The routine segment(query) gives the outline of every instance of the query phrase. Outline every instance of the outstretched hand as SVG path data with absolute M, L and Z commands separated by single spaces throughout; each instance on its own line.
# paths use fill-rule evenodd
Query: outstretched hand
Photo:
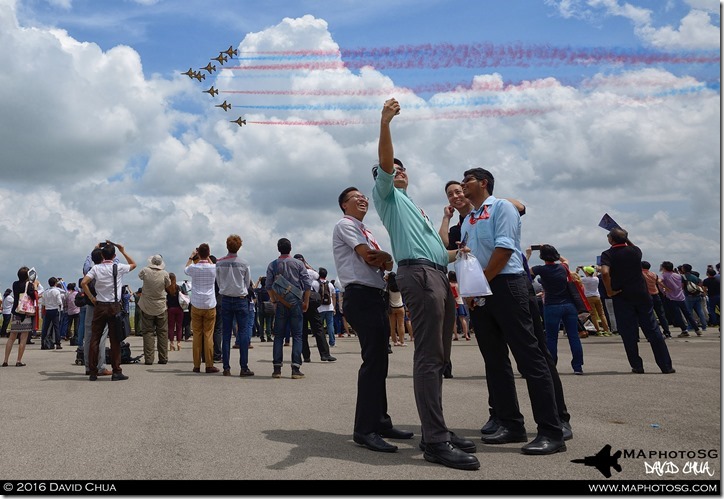
M 385 101 L 382 112 L 382 121 L 386 123 L 390 123 L 393 118 L 400 113 L 400 105 L 396 99 L 392 98 Z

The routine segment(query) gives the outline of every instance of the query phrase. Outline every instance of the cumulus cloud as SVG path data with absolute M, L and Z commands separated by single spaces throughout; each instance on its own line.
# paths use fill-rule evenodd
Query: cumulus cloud
M 439 224 L 445 203 L 444 184 L 472 166 L 485 166 L 496 175 L 496 195 L 521 199 L 529 208 L 523 220 L 524 244 L 550 242 L 575 263 L 591 263 L 605 246 L 605 232 L 596 225 L 606 211 L 631 232 L 650 261 L 712 258 L 719 254 L 719 96 L 692 77 L 683 77 L 655 68 L 599 74 L 578 87 L 566 86 L 553 77 L 507 85 L 504 73 L 480 73 L 469 86 L 424 99 L 396 87 L 393 80 L 371 66 L 353 72 L 342 65 L 329 69 L 259 73 L 225 68 L 202 84 L 182 76 L 144 78 L 141 59 L 132 47 L 118 46 L 105 51 L 90 42 L 79 42 L 61 30 L 19 27 L 12 8 L 0 1 L 0 62 L 6 70 L 0 76 L 0 107 L 6 111 L 0 125 L 0 145 L 4 153 L 3 182 L 0 186 L 0 228 L 4 235 L 0 257 L 10 268 L 4 276 L 8 284 L 19 265 L 35 265 L 44 279 L 51 275 L 78 278 L 82 261 L 97 240 L 110 239 L 122 243 L 141 266 L 149 255 L 163 253 L 168 269 L 180 275 L 189 250 L 207 241 L 216 255 L 225 254 L 224 241 L 229 233 L 240 233 L 253 274 L 261 275 L 276 252 L 276 239 L 285 237 L 314 265 L 334 269 L 331 248 L 331 229 L 341 215 L 336 200 L 339 192 L 352 184 L 371 195 L 371 167 L 376 161 L 379 114 L 383 101 L 392 94 L 402 102 L 402 114 L 392 123 L 396 154 L 408 165 L 411 197 Z M 332 61 L 343 62 L 325 20 L 305 15 L 247 35 L 236 47 L 243 53 L 277 50 L 323 50 Z M 389 239 L 373 209 L 365 221 L 388 249 Z M 278 95 L 226 93 L 213 97 L 200 91 L 212 84 L 226 92 L 278 90 Z M 195 115 L 175 109 L 173 103 L 181 98 L 193 101 L 202 110 Z M 281 125 L 285 122 L 308 123 L 315 120 L 344 121 L 348 126 Z M 226 98 L 235 105 L 228 113 L 214 106 Z M 241 128 L 229 122 L 242 114 L 249 124 Z M 318 90 L 343 90 L 332 97 Z

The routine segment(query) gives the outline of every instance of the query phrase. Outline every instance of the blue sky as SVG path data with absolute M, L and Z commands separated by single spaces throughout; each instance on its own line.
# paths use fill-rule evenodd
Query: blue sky
M 443 184 L 470 166 L 485 166 L 497 176 L 501 196 L 521 198 L 530 207 L 523 224 L 523 245 L 550 242 L 574 263 L 588 264 L 605 248 L 605 232 L 595 226 L 606 211 L 629 230 L 651 261 L 671 260 L 701 268 L 720 259 L 720 30 L 719 3 L 709 0 L 308 1 L 74 0 L 0 0 L 0 63 L 7 69 L 0 79 L 0 104 L 6 110 L 0 143 L 6 153 L 0 196 L 0 227 L 11 242 L 0 249 L 0 256 L 9 265 L 0 271 L 0 286 L 9 286 L 19 265 L 37 266 L 42 276 L 73 276 L 97 238 L 123 241 L 140 265 L 153 253 L 168 255 L 169 267 L 179 275 L 189 250 L 205 240 L 221 255 L 227 234 L 239 232 L 254 274 L 262 275 L 280 237 L 290 237 L 295 251 L 316 255 L 310 263 L 333 269 L 329 237 L 337 219 L 336 194 L 349 185 L 371 190 L 368 173 L 376 152 L 377 123 L 386 88 L 411 87 L 413 94 L 398 94 L 404 110 L 393 132 L 398 152 L 412 166 L 410 193 L 438 225 L 445 202 Z M 311 51 L 338 48 L 343 55 L 323 59 L 348 65 L 343 69 L 266 72 L 238 70 L 212 73 L 200 84 L 179 73 L 191 67 L 198 69 L 230 45 L 243 51 L 262 50 L 307 52 L 283 62 L 312 62 Z M 421 57 L 403 49 L 428 44 L 461 59 L 465 46 L 493 46 L 511 51 L 522 49 L 538 55 L 548 51 L 626 56 L 623 62 L 566 63 L 511 55 L 491 64 L 435 69 L 439 56 Z M 368 59 L 372 67 L 360 70 L 346 54 L 361 49 L 388 49 L 394 56 Z M 35 200 L 27 224 L 19 227 L 13 215 L 28 197 Z M 384 243 L 388 240 L 374 210 L 365 220 Z M 37 240 L 47 240 L 54 252 L 26 249 Z M 214 98 L 200 91 L 213 84 L 223 92 Z M 241 129 L 228 122 L 242 114 L 249 123 Z M 449 83 L 463 83 L 462 89 L 429 90 Z M 234 105 L 227 114 L 215 106 L 225 99 Z M 388 63 L 410 63 L 410 69 L 390 69 Z M 269 90 L 294 92 L 289 96 L 264 95 Z M 235 61 L 241 68 L 266 61 Z M 292 120 L 304 126 L 280 126 Z

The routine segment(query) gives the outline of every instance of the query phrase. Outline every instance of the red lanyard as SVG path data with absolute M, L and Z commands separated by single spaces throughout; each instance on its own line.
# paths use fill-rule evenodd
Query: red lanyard
M 360 222 L 352 217 L 345 215 L 345 219 L 346 218 L 354 222 L 355 224 L 360 230 L 369 244 L 377 250 L 381 250 L 381 248 L 374 238 L 374 237 L 370 231 L 366 229 L 366 227 Z
M 473 211 L 470 215 L 470 222 L 471 226 L 476 224 L 478 220 L 486 220 L 490 218 L 490 215 L 488 211 L 488 206 L 490 205 L 483 205 L 482 209 L 482 213 L 478 216 L 476 217 L 474 212 Z

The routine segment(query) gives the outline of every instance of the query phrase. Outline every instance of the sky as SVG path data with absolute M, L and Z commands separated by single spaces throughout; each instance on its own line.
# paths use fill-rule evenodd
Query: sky
M 409 170 L 409 194 L 438 227 L 447 203 L 443 186 L 471 167 L 484 167 L 495 175 L 495 195 L 520 199 L 528 209 L 522 220 L 522 246 L 550 243 L 574 265 L 590 265 L 608 245 L 599 221 L 606 213 L 626 230 L 655 270 L 664 259 L 702 271 L 721 260 L 721 191 L 720 4 L 715 0 L 335 0 L 254 2 L 237 0 L 0 0 L 0 256 L 0 288 L 10 287 L 20 266 L 34 267 L 43 285 L 51 275 L 77 282 L 85 259 L 98 241 L 109 239 L 123 245 L 141 269 L 152 254 L 163 254 L 167 269 L 183 279 L 183 266 L 194 248 L 207 241 L 214 256 L 224 256 L 226 236 L 239 233 L 254 279 L 264 274 L 281 236 L 292 240 L 292 253 L 302 253 L 314 268 L 323 267 L 336 277 L 331 243 L 333 227 L 342 215 L 336 199 L 350 185 L 371 196 L 371 167 L 376 163 L 380 112 L 385 99 L 397 97 L 403 110 L 391 125 L 395 152 Z M 364 221 L 384 248 L 389 248 L 389 237 L 372 205 Z M 222 64 L 214 58 L 229 48 L 239 52 Z M 134 289 L 141 286 L 137 271 L 125 280 Z M 182 73 L 190 69 L 205 76 L 200 82 Z

